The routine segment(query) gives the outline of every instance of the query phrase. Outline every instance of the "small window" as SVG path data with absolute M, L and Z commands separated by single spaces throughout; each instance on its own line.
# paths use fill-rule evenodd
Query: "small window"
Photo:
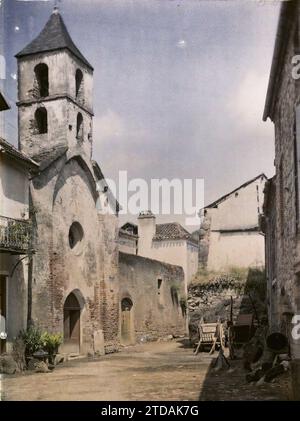
M 157 282 L 157 286 L 158 300 L 158 304 L 161 306 L 165 305 L 164 304 L 164 294 L 162 292 L 162 281 L 163 283 L 162 279 L 158 279 Z
M 48 132 L 48 123 L 47 112 L 46 108 L 42 107 L 41 107 L 37 109 L 35 113 L 35 119 L 37 131 L 38 134 L 44 134 Z
M 161 291 L 162 282 L 162 279 L 158 279 L 157 283 L 158 293 L 159 295 Z
M 76 87 L 76 98 L 81 98 L 83 93 L 83 74 L 81 70 L 77 68 L 75 77 Z
M 77 139 L 83 139 L 83 117 L 81 113 L 78 113 L 77 116 L 77 124 L 76 135 Z
M 49 88 L 48 71 L 48 67 L 45 63 L 40 63 L 34 68 L 37 83 L 38 87 L 38 96 L 41 97 L 45 97 L 49 95 Z
M 84 234 L 82 226 L 77 222 L 73 222 L 69 230 L 69 245 L 71 249 L 78 249 L 83 240 Z

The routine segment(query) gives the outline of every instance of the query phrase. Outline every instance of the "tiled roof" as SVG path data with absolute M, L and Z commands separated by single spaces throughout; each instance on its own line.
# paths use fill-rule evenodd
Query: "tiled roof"
M 0 152 L 2 152 L 14 159 L 20 161 L 28 166 L 32 168 L 38 169 L 39 168 L 39 164 L 37 163 L 29 157 L 20 151 L 11 144 L 2 138 L 0 138 Z
M 195 241 L 190 233 L 178 223 L 174 222 L 175 223 L 156 224 L 156 233 L 154 237 L 153 236 L 153 240 L 157 240 L 178 239 L 184 239 L 188 240 L 192 242 L 196 242 Z
M 51 15 L 48 21 L 43 29 L 38 36 L 16 55 L 17 58 L 29 55 L 44 52 L 54 51 L 56 50 L 67 49 L 71 52 L 80 60 L 86 65 L 90 68 L 93 69 L 91 65 L 85 58 L 81 53 L 72 40 L 69 34 L 62 17 L 56 9 Z

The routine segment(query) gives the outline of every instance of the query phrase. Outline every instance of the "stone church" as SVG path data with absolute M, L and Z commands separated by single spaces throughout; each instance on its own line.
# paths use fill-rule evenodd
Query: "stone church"
M 113 246 L 117 228 L 117 218 L 103 213 L 99 208 L 101 189 L 103 177 L 98 165 L 92 160 L 93 133 L 92 129 L 93 117 L 92 92 L 93 68 L 74 44 L 59 12 L 55 9 L 43 30 L 32 42 L 16 55 L 18 62 L 18 77 L 19 149 L 40 164 L 40 172 L 31 182 L 31 215 L 34 227 L 34 253 L 31 263 L 29 278 L 29 318 L 47 330 L 64 332 L 64 347 L 66 352 L 88 352 L 100 347 L 104 337 L 106 348 L 115 350 L 118 334 L 118 284 L 117 280 L 118 256 Z
M 61 349 L 62 353 L 114 352 L 122 341 L 126 344 L 134 343 L 136 338 L 143 338 L 151 326 L 152 339 L 162 334 L 185 332 L 185 314 L 180 309 L 178 292 L 184 286 L 184 276 L 182 268 L 136 257 L 134 262 L 122 255 L 122 273 L 120 278 L 118 242 L 118 203 L 110 192 L 100 168 L 92 158 L 93 136 L 93 106 L 92 101 L 93 79 L 93 68 L 74 44 L 56 7 L 44 28 L 37 37 L 16 55 L 18 63 L 18 96 L 19 150 L 39 164 L 39 173 L 32 177 L 30 188 L 30 213 L 33 229 L 32 255 L 29 260 L 28 277 L 28 324 L 34 324 L 51 332 L 63 332 L 64 342 Z M 148 290 L 142 293 L 143 286 Z M 139 290 L 139 297 L 134 293 Z M 144 278 L 145 271 L 148 277 Z

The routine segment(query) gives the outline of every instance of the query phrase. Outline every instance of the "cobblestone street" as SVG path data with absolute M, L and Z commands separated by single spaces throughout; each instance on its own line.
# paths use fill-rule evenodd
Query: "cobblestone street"
M 97 360 L 88 361 L 79 359 L 71 361 L 59 366 L 52 373 L 38 374 L 32 374 L 28 371 L 25 375 L 6 376 L 3 382 L 4 400 L 103 400 L 107 401 L 116 400 L 242 400 L 288 400 L 287 375 L 273 383 L 260 386 L 246 384 L 244 371 L 240 367 L 241 362 L 233 362 L 229 375 L 228 371 L 221 371 L 217 372 L 211 369 L 212 357 L 205 353 L 194 356 L 191 348 L 186 348 L 184 341 L 149 343 L 123 349 L 120 353 L 108 355 Z

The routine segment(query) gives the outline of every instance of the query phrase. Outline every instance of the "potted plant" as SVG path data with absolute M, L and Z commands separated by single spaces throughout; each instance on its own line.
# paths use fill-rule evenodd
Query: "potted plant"
M 58 352 L 58 349 L 62 342 L 62 336 L 60 333 L 56 334 L 51 334 L 47 332 L 44 332 L 41 336 L 42 346 L 44 350 L 48 353 L 49 359 L 49 364 L 54 365 L 55 363 L 55 358 Z

